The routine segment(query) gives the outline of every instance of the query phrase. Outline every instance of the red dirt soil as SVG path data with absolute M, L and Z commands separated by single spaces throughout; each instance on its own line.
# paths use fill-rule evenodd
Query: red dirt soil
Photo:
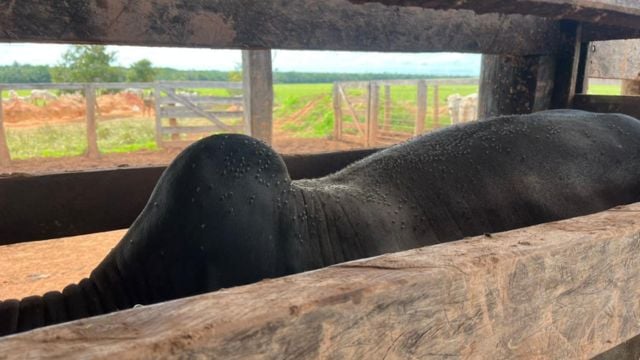
M 89 274 L 108 252 L 124 235 L 124 230 L 52 240 L 4 246 L 0 247 L 0 299 L 19 298 L 31 295 L 41 295 L 50 290 L 61 290 L 70 283 L 76 283 Z M 125 154 L 104 154 L 98 159 L 91 159 L 82 156 L 61 158 L 40 158 L 24 160 L 14 160 L 9 167 L 0 167 L 0 176 L 9 176 L 16 173 L 37 174 L 123 167 L 152 166 L 165 165 L 171 162 L 180 151 L 180 148 L 168 148 L 157 151 L 141 151 Z M 4 107 L 6 125 L 10 127 L 40 126 L 45 124 L 84 121 L 85 106 L 82 98 L 62 97 L 40 107 L 19 100 L 9 101 Z M 282 123 L 294 122 L 314 108 L 316 102 L 312 102 L 297 113 L 281 121 L 275 120 L 273 148 L 281 154 L 299 154 L 346 150 L 363 147 L 361 145 L 326 139 L 307 139 L 293 138 L 282 130 Z M 128 116 L 136 115 L 143 106 L 142 100 L 133 94 L 102 95 L 97 100 L 101 116 L 109 115 Z
M 0 246 L 0 299 L 20 298 L 32 295 L 42 295 L 48 291 L 61 290 L 68 284 L 78 282 L 89 274 L 124 235 L 124 230 L 43 241 L 11 245 Z

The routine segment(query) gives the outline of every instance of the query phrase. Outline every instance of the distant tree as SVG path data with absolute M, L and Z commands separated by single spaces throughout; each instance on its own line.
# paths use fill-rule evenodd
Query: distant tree
M 132 82 L 151 82 L 155 80 L 156 76 L 156 72 L 152 65 L 150 61 L 146 59 L 143 59 L 133 64 L 132 64 L 127 73 L 127 81 Z
M 239 82 L 243 81 L 243 75 L 242 70 L 243 68 L 242 63 L 235 63 L 234 70 L 228 72 L 227 79 L 228 81 L 235 82 Z
M 124 80 L 124 75 L 121 69 L 117 68 L 112 65 L 116 58 L 116 53 L 107 51 L 105 46 L 101 45 L 74 45 L 64 53 L 58 66 L 51 68 L 51 77 L 54 82 L 116 82 Z

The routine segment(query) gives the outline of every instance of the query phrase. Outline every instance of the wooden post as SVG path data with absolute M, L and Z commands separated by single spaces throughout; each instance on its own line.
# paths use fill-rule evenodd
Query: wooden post
M 368 130 L 368 137 L 367 146 L 373 146 L 377 143 L 378 125 L 379 96 L 379 85 L 372 81 L 369 85 L 369 94 L 370 92 L 369 101 L 370 99 L 369 105 Z
M 100 154 L 97 143 L 96 120 L 95 109 L 96 111 L 96 89 L 90 84 L 86 84 L 84 87 L 85 92 L 86 110 L 86 126 L 88 146 L 87 151 L 87 156 L 90 158 L 98 158 Z
M 627 79 L 622 81 L 621 91 L 621 95 L 640 95 L 640 75 L 639 77 L 633 80 Z
M 177 119 L 175 118 L 169 118 L 169 126 L 172 128 L 177 128 L 178 126 Z M 175 132 L 174 131 L 171 135 L 171 139 L 172 141 L 176 141 L 180 139 L 179 134 Z M 173 103 L 166 105 L 169 107 L 175 107 L 175 103 Z
M 551 98 L 550 107 L 554 109 L 559 108 L 571 108 L 576 93 L 581 92 L 585 82 L 586 57 L 587 55 L 586 44 L 582 44 L 582 28 L 580 24 L 570 21 L 562 21 L 560 25 L 562 30 L 563 38 L 563 42 L 567 44 L 565 50 L 557 55 L 555 59 L 555 72 L 553 92 Z
M 163 147 L 162 121 L 161 108 L 161 87 L 156 82 L 154 87 L 155 109 L 155 130 L 156 134 L 155 135 L 156 143 L 159 148 Z
M 243 68 L 243 87 L 245 123 L 250 130 L 251 135 L 269 144 L 272 142 L 272 131 L 273 92 L 271 50 L 242 50 Z
M 371 90 L 372 82 L 369 82 L 366 88 L 366 110 L 364 128 L 364 144 L 366 147 L 370 146 L 370 121 L 372 114 L 372 92 Z
M 416 115 L 414 135 L 419 135 L 424 132 L 425 122 L 427 110 L 427 100 L 428 102 L 427 93 L 427 84 L 425 80 L 419 80 L 417 83 L 417 111 Z
M 436 129 L 440 128 L 439 117 L 439 84 L 436 83 L 434 86 L 434 102 L 433 107 L 434 105 L 433 114 L 434 112 L 433 121 L 433 128 Z
M 0 88 L 0 166 L 9 166 L 11 161 L 9 148 L 8 148 L 5 131 L 4 124 L 4 118 L 2 102 L 2 88 Z
M 342 137 L 342 128 L 343 122 L 342 105 L 342 101 L 339 89 L 340 84 L 336 82 L 333 86 L 333 99 L 334 121 L 334 140 L 340 140 Z
M 384 129 L 385 131 L 389 131 L 391 127 L 391 105 L 392 107 L 391 98 L 391 86 L 387 84 L 387 85 L 384 86 L 385 90 L 384 116 L 383 130 Z
M 478 119 L 501 115 L 524 114 L 532 112 L 536 103 L 536 96 L 538 89 L 538 77 L 541 61 L 541 56 L 483 55 L 480 85 L 478 111 Z

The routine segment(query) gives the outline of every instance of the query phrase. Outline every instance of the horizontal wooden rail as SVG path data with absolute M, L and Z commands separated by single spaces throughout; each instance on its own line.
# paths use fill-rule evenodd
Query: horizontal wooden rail
M 203 117 L 199 114 L 193 112 L 195 111 L 185 107 L 177 106 L 175 107 L 166 107 L 161 109 L 160 116 L 164 118 L 194 118 Z M 218 118 L 243 118 L 243 111 L 203 111 L 207 114 L 212 115 Z
M 223 132 L 223 130 L 214 125 L 210 126 L 188 126 L 166 127 L 162 127 L 161 131 L 163 135 L 164 134 L 185 134 L 206 133 L 210 134 L 218 132 Z M 244 125 L 240 125 L 238 126 L 230 126 L 227 132 L 238 133 L 242 133 L 244 130 Z M 189 116 L 192 117 L 197 117 L 195 116 Z
M 6 357 L 109 358 L 153 358 L 176 357 L 231 358 L 334 358 L 401 359 L 450 358 L 497 359 L 510 358 L 587 359 L 611 349 L 640 333 L 640 256 L 640 204 L 632 204 L 596 214 L 497 234 L 490 234 L 455 242 L 341 264 L 316 271 L 258 283 L 37 330 L 0 340 L 0 353 Z
M 587 95 L 581 94 L 575 96 L 573 103 L 573 108 L 587 111 L 609 113 L 620 113 L 629 115 L 640 119 L 640 96 L 628 96 L 606 95 Z
M 231 97 L 202 96 L 183 95 L 183 97 L 193 103 L 199 104 L 228 105 L 237 105 L 241 106 L 244 104 L 243 97 L 239 96 Z M 177 102 L 175 100 L 168 97 L 162 96 L 160 103 L 163 104 L 174 104 Z
M 129 88 L 150 89 L 154 88 L 156 85 L 169 86 L 172 88 L 185 88 L 189 89 L 208 88 L 233 89 L 242 89 L 242 82 L 204 81 L 158 81 L 156 82 L 106 82 L 84 83 L 0 83 L 0 88 L 17 90 L 24 89 L 52 89 L 79 90 L 88 85 L 92 85 L 95 89 L 125 89 Z
M 165 167 L 148 167 L 54 174 L 38 176 L 17 176 L 0 178 L 0 245 L 91 233 L 126 228 L 133 222 L 143 208 L 158 179 Z M 320 177 L 334 172 L 353 162 L 371 154 L 380 149 L 369 149 L 319 154 L 297 155 L 283 155 L 284 160 L 292 179 Z
M 524 0 L 512 1 L 478 0 L 463 1 L 441 0 L 350 0 L 355 3 L 383 3 L 387 5 L 410 6 L 416 6 L 434 9 L 453 9 L 472 10 L 477 13 L 499 13 L 533 15 L 558 19 L 566 19 L 639 29 L 640 29 L 640 2 L 636 0 Z
M 66 43 L 89 43 L 158 46 L 252 49 L 298 49 L 396 51 L 454 51 L 483 53 L 544 54 L 556 53 L 564 48 L 557 23 L 551 20 L 517 15 L 505 16 L 496 14 L 478 15 L 468 11 L 436 11 L 425 9 L 403 9 L 391 10 L 378 4 L 356 5 L 344 0 L 292 0 L 285 2 L 271 0 L 257 1 L 215 0 L 187 4 L 182 0 L 141 0 L 133 2 L 126 0 L 65 2 L 42 0 L 11 1 L 11 6 L 0 6 L 0 41 L 16 41 Z

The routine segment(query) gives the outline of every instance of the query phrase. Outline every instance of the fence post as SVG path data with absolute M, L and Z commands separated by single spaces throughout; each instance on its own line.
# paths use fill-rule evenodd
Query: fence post
M 96 89 L 90 84 L 85 84 L 84 86 L 86 106 L 86 125 L 88 146 L 87 151 L 87 156 L 90 158 L 98 158 L 100 155 L 97 142 L 96 123 L 96 117 L 95 113 L 96 107 Z
M 434 107 L 433 114 L 434 112 L 433 127 L 436 129 L 440 128 L 439 117 L 439 85 L 436 83 L 434 86 Z
M 425 80 L 419 80 L 417 83 L 417 109 L 414 135 L 421 135 L 424 131 L 425 123 L 427 108 L 427 84 Z
M 389 131 L 391 126 L 391 88 L 389 84 L 384 85 L 385 90 L 385 94 L 384 113 L 384 119 L 383 128 L 385 131 Z
M 371 82 L 369 86 L 369 100 L 370 98 L 369 106 L 368 127 L 367 134 L 368 132 L 367 146 L 371 146 L 375 145 L 377 141 L 378 123 L 379 97 L 379 85 L 375 82 Z
M 243 68 L 243 94 L 245 103 L 244 107 L 245 121 L 251 130 L 251 135 L 271 145 L 272 140 L 273 126 L 273 87 L 271 50 L 242 50 Z
M 5 130 L 4 125 L 4 121 L 2 101 L 2 88 L 0 88 L 0 166 L 9 166 L 11 161 L 9 148 L 7 144 Z
M 163 146 L 162 125 L 161 102 L 161 98 L 160 87 L 157 82 L 154 85 L 154 86 L 155 112 L 155 126 L 156 132 L 155 137 L 157 146 L 160 148 Z
M 333 99 L 334 121 L 334 140 L 340 140 L 342 137 L 342 125 L 343 121 L 342 106 L 341 98 L 339 90 L 339 85 L 336 81 L 333 86 Z

